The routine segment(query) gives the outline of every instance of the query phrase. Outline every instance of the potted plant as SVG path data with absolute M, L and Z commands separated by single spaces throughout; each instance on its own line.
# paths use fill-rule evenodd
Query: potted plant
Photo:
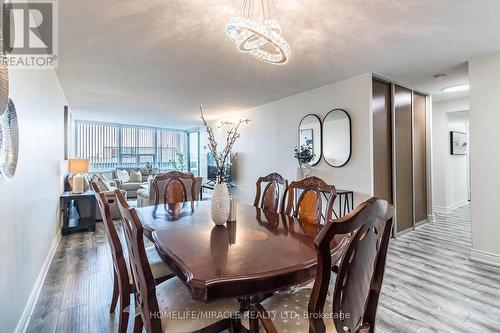
M 180 152 L 178 152 L 175 154 L 177 158 L 178 159 L 174 160 L 173 159 L 169 161 L 173 168 L 177 171 L 185 172 L 186 168 L 184 157 L 184 154 Z
M 300 180 L 311 176 L 311 166 L 309 163 L 314 159 L 315 155 L 312 151 L 311 147 L 304 145 L 294 147 L 294 153 L 295 151 L 294 157 L 298 160 L 299 166 L 297 170 L 297 179 Z
M 227 221 L 229 213 L 229 192 L 227 186 L 223 181 L 224 168 L 230 161 L 231 152 L 236 141 L 240 136 L 239 129 L 242 124 L 247 124 L 251 121 L 248 119 L 240 119 L 238 122 L 234 123 L 226 121 L 222 122 L 219 128 L 227 128 L 227 133 L 225 146 L 222 151 L 218 151 L 218 144 L 214 132 L 205 119 L 202 106 L 200 106 L 200 115 L 208 136 L 208 146 L 216 165 L 216 182 L 212 196 L 211 211 L 211 218 L 216 225 L 222 225 Z

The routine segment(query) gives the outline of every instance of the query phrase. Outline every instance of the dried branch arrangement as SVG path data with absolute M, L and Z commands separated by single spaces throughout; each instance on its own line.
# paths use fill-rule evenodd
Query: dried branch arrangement
M 241 119 L 236 123 L 225 121 L 221 122 L 218 128 L 229 127 L 227 132 L 226 143 L 224 148 L 221 153 L 218 150 L 218 146 L 213 129 L 208 124 L 204 116 L 203 112 L 203 108 L 200 104 L 200 111 L 202 122 L 206 129 L 208 136 L 208 144 L 210 151 L 214 158 L 216 165 L 216 170 L 217 180 L 219 183 L 222 179 L 225 165 L 232 162 L 227 160 L 228 159 L 236 141 L 240 136 L 239 129 L 242 124 L 248 124 L 250 121 L 250 119 Z

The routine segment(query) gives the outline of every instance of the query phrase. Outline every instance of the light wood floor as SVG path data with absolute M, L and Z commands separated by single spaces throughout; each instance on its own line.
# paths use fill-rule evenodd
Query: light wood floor
M 424 332 L 454 333 L 459 332 L 500 332 L 500 269 L 469 261 L 471 234 L 470 209 L 465 206 L 446 216 L 438 216 L 437 221 L 421 226 L 414 231 L 391 241 L 384 284 L 380 301 L 376 332 L 395 332 L 399 333 Z M 96 233 L 81 233 L 63 237 L 51 266 L 29 325 L 28 332 L 42 333 L 51 332 L 117 332 L 117 318 L 108 312 L 112 289 L 112 269 L 110 253 L 102 225 L 99 223 Z

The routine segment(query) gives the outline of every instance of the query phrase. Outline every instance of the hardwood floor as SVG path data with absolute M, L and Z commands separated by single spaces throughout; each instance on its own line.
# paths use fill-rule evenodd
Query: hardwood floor
M 500 332 L 500 269 L 469 260 L 471 244 L 471 220 L 469 207 L 462 207 L 450 214 L 437 217 L 437 222 L 424 225 L 409 233 L 391 242 L 387 263 L 386 272 L 378 314 L 377 332 Z
M 500 332 L 500 269 L 470 261 L 471 233 L 470 208 L 463 207 L 446 216 L 438 216 L 436 223 L 426 224 L 407 234 L 391 241 L 385 278 L 378 313 L 377 332 L 476 332 Z M 117 332 L 117 316 L 109 315 L 112 287 L 112 269 L 110 253 L 102 224 L 98 224 L 97 232 L 73 234 L 62 238 L 49 271 L 27 332 Z M 129 332 L 133 325 L 130 321 Z

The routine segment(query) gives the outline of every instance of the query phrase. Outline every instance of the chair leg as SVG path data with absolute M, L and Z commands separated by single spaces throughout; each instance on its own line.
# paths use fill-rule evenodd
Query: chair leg
M 249 332 L 254 333 L 259 333 L 259 322 L 258 318 L 250 318 L 249 321 L 250 329 L 249 327 Z
M 142 332 L 143 324 L 142 319 L 140 315 L 137 315 L 135 318 L 133 333 L 140 333 Z
M 118 279 L 115 271 L 114 274 L 114 284 L 113 291 L 112 300 L 110 308 L 110 313 L 114 313 L 116 308 L 117 303 L 119 294 Z
M 120 312 L 119 325 L 118 332 L 121 333 L 126 333 L 127 331 L 128 322 L 130 311 L 130 295 L 131 294 L 127 293 L 126 294 L 121 292 L 120 295 Z

